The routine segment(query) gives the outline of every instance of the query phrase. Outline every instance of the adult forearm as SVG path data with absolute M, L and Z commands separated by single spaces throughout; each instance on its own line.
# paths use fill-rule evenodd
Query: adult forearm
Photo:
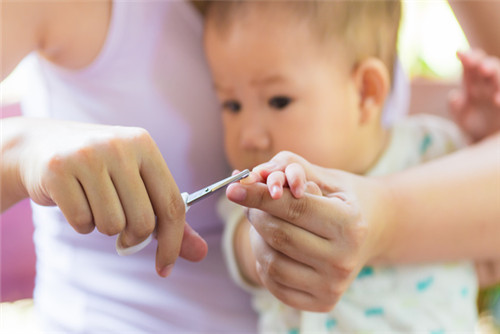
M 19 171 L 19 162 L 18 153 L 23 141 L 23 133 L 21 125 L 24 119 L 17 117 L 14 118 L 8 118 L 0 120 L 2 129 L 1 140 L 1 159 L 0 163 L 1 177 L 1 212 L 5 211 L 8 208 L 24 198 L 29 197 L 22 184 Z
M 498 43 L 498 33 L 500 30 L 500 2 L 491 0 L 467 1 L 451 0 L 449 2 L 472 48 L 480 48 L 490 55 L 500 57 L 500 43 Z
M 478 144 L 446 157 L 385 178 L 386 183 L 391 191 L 394 211 L 390 216 L 390 245 L 380 258 L 381 262 L 410 262 L 452 260 L 465 258 L 472 259 L 486 259 L 500 256 L 500 171 L 500 134 Z

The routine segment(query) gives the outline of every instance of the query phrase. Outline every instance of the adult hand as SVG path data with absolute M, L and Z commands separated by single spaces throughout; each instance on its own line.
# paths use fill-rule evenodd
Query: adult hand
M 207 249 L 205 241 L 185 223 L 185 208 L 178 189 L 161 154 L 152 138 L 145 129 L 125 127 L 97 125 L 50 120 L 18 118 L 9 120 L 9 126 L 3 128 L 12 132 L 22 128 L 21 140 L 12 141 L 15 148 L 5 151 L 3 164 L 8 165 L 17 171 L 16 179 L 27 196 L 40 205 L 57 205 L 73 228 L 80 233 L 88 233 L 95 229 L 106 235 L 119 235 L 119 243 L 124 247 L 136 245 L 148 237 L 156 227 L 158 243 L 156 258 L 156 270 L 162 276 L 168 276 L 178 255 L 189 260 L 198 261 L 206 255 Z
M 250 234 L 252 247 L 256 258 L 259 278 L 263 285 L 280 300 L 291 306 L 305 310 L 322 312 L 330 310 L 337 302 L 362 267 L 370 260 L 375 258 L 387 244 L 386 236 L 389 232 L 383 224 L 371 225 L 367 222 L 384 222 L 383 215 L 390 214 L 390 209 L 380 204 L 390 203 L 381 199 L 390 196 L 376 180 L 363 180 L 353 175 L 312 165 L 297 155 L 287 152 L 281 152 L 265 165 L 258 166 L 254 170 L 265 182 L 253 182 L 249 180 L 229 186 L 226 193 L 228 198 L 234 202 L 249 208 L 247 216 L 253 227 Z M 318 187 L 311 187 L 307 181 L 315 183 Z M 281 185 L 286 185 L 290 188 L 281 189 Z

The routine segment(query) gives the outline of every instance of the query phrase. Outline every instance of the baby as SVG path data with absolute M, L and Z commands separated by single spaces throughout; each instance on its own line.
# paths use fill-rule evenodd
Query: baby
M 304 1 L 282 2 L 230 1 L 213 2 L 208 9 L 205 30 L 205 48 L 222 111 L 225 134 L 225 150 L 230 163 L 236 169 L 251 168 L 270 159 L 278 152 L 288 150 L 298 154 L 315 164 L 365 175 L 379 175 L 396 172 L 448 153 L 465 145 L 460 132 L 450 123 L 437 117 L 420 115 L 408 118 L 387 129 L 381 125 L 382 110 L 390 91 L 400 13 L 400 2 L 392 0 L 384 1 Z M 473 331 L 477 318 L 475 302 L 477 281 L 472 264 L 464 262 L 395 266 L 366 266 L 334 308 L 326 313 L 312 313 L 289 307 L 263 289 L 259 289 L 259 280 L 248 234 L 249 225 L 240 207 L 229 209 L 228 202 L 220 205 L 227 222 L 225 248 L 230 270 L 235 280 L 254 294 L 254 305 L 259 314 L 259 328 L 261 332 L 297 333 L 302 332 L 411 332 L 444 333 L 448 331 Z

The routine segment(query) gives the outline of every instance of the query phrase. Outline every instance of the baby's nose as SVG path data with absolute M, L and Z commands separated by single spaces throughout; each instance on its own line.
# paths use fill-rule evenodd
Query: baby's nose
M 240 140 L 241 148 L 247 150 L 267 150 L 271 143 L 271 141 L 267 127 L 264 123 L 258 120 L 254 119 L 252 120 L 248 120 L 243 127 L 241 134 Z

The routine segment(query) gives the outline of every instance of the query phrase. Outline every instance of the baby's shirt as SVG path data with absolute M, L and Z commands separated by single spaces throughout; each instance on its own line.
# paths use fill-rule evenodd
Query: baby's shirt
M 223 245 L 228 265 L 232 276 L 239 285 L 254 294 L 253 303 L 255 308 L 259 313 L 259 332 L 288 333 L 345 333 L 412 332 L 441 334 L 460 331 L 473 332 L 477 319 L 476 301 L 477 289 L 477 281 L 473 265 L 469 262 L 438 263 L 411 265 L 364 267 L 332 311 L 325 313 L 315 313 L 296 310 L 282 303 L 266 290 L 254 288 L 245 283 L 239 272 L 232 247 L 234 227 L 243 216 L 243 208 L 227 202 L 219 206 L 226 220 L 226 228 Z M 428 115 L 419 115 L 406 118 L 396 123 L 391 130 L 391 138 L 387 148 L 375 166 L 367 175 L 375 176 L 397 172 L 454 151 L 466 144 L 463 137 L 453 123 L 437 117 Z

